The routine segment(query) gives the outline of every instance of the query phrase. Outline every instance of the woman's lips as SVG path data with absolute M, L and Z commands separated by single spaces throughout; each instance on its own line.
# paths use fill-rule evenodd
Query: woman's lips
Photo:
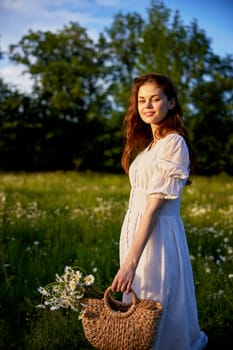
M 153 116 L 154 114 L 154 112 L 144 112 L 144 115 L 148 117 L 149 116 Z

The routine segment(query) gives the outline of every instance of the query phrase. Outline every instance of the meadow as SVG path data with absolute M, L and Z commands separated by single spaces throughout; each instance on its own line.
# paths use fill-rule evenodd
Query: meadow
M 74 349 L 87 350 L 92 348 L 85 339 L 80 322 L 75 312 L 63 310 L 53 311 L 40 310 L 35 307 L 42 300 L 37 288 L 54 280 L 56 273 L 62 273 L 66 265 L 77 265 L 83 267 L 87 272 L 95 275 L 97 284 L 103 291 L 110 284 L 118 267 L 118 244 L 121 225 L 127 205 L 129 190 L 128 178 L 124 175 L 68 172 L 53 172 L 55 173 L 13 174 L 0 174 L 0 326 L 0 350 L 47 350 Z M 210 177 L 193 176 L 191 185 L 184 187 L 181 213 L 185 225 L 194 275 L 200 325 L 209 337 L 209 349 L 232 349 L 233 309 L 233 178 L 223 174 Z

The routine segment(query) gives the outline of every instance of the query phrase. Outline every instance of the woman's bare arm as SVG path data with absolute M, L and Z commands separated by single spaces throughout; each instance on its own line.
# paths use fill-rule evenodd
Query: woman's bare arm
M 111 287 L 113 291 L 120 292 L 124 292 L 129 293 L 134 279 L 136 269 L 141 256 L 147 242 L 155 225 L 157 218 L 162 207 L 165 201 L 163 198 L 159 198 L 155 195 L 149 195 L 147 201 L 146 208 L 141 220 L 136 236 L 135 240 L 127 256 L 125 261 L 120 268 L 117 273 L 114 279 Z

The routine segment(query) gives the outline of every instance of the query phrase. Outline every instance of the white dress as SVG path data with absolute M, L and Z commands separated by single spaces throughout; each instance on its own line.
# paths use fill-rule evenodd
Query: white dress
M 180 200 L 181 192 L 189 176 L 189 153 L 183 137 L 177 134 L 170 134 L 159 140 L 153 148 L 147 148 L 136 157 L 129 169 L 129 176 L 131 187 L 128 209 L 123 222 L 120 240 L 120 265 L 124 262 L 131 245 L 135 238 L 136 232 L 145 208 L 147 196 L 156 193 L 163 193 L 167 200 L 161 210 L 157 221 L 143 252 L 138 265 L 132 287 L 139 298 L 156 300 L 161 302 L 163 306 L 163 313 L 156 340 L 152 350 L 200 350 L 205 348 L 207 341 L 207 336 L 200 330 L 198 322 L 196 301 L 192 271 L 184 227 L 180 214 Z M 123 299 L 127 301 L 131 296 L 124 295 Z

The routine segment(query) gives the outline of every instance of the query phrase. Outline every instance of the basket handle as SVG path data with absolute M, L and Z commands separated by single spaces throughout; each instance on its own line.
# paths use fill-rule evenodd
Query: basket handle
M 132 304 L 128 311 L 121 313 L 126 316 L 134 311 L 136 304 L 136 303 L 138 299 L 136 294 L 132 288 L 130 292 L 132 296 Z M 104 302 L 107 307 L 111 312 L 118 313 L 117 311 L 112 310 L 110 305 L 109 304 L 108 300 L 111 290 L 111 286 L 105 290 L 104 297 Z

